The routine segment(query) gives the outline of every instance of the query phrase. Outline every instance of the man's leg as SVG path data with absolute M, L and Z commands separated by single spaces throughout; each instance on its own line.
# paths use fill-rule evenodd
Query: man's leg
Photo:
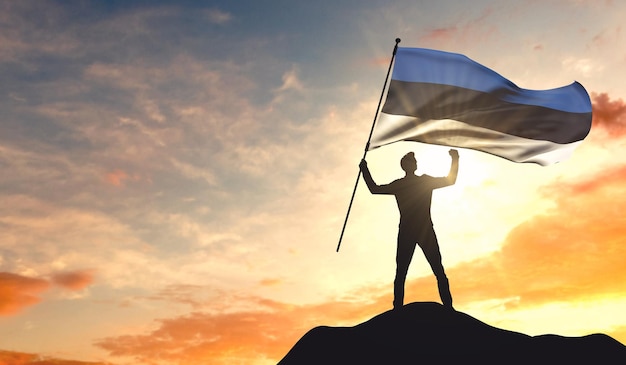
M 419 243 L 426 258 L 429 263 L 434 274 L 437 280 L 439 293 L 443 304 L 447 307 L 452 308 L 452 298 L 449 287 L 449 282 L 444 270 L 442 263 L 442 259 L 439 248 L 437 238 L 433 229 L 430 229 Z
M 394 282 L 394 298 L 393 305 L 394 309 L 398 309 L 402 308 L 404 300 L 404 290 L 405 282 L 409 266 L 416 246 L 416 242 L 408 237 L 404 236 L 400 233 L 398 237 L 396 259 L 397 267 Z

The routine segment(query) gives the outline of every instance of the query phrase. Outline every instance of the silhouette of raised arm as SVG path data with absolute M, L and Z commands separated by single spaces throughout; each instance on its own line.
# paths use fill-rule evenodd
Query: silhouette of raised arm
M 364 180 L 369 190 L 373 194 L 393 194 L 394 192 L 386 188 L 389 185 L 377 185 L 373 179 L 367 165 L 367 163 L 364 159 L 360 162 L 359 166 L 363 175 Z
M 446 177 L 450 185 L 456 184 L 455 183 L 457 178 L 459 166 L 459 154 L 457 150 L 452 148 L 449 152 L 449 153 L 452 159 L 452 162 L 447 176 Z

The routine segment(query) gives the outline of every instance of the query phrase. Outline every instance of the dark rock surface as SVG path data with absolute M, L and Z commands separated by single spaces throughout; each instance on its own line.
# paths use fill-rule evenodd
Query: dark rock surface
M 531 336 L 490 326 L 466 314 L 447 309 L 438 303 L 426 302 L 408 304 L 398 311 L 388 311 L 354 327 L 332 327 L 322 326 L 314 328 L 305 334 L 279 363 L 279 365 L 330 364 L 513 364 L 626 364 L 626 346 L 609 336 L 602 334 L 596 334 L 580 337 L 566 337 L 555 335 Z

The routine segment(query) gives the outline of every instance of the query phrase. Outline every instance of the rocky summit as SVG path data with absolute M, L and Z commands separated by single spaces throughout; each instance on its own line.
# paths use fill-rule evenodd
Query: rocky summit
M 311 329 L 300 339 L 279 363 L 279 365 L 328 364 L 537 364 L 626 364 L 626 346 L 609 336 L 602 334 L 595 334 L 579 337 L 567 337 L 555 335 L 531 336 L 490 326 L 464 313 L 452 310 L 432 301 L 407 304 L 402 309 L 387 311 L 353 327 L 334 327 L 322 326 Z

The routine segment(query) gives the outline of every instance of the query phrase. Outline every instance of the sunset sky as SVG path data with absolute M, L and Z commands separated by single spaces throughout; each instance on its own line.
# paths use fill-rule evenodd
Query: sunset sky
M 552 333 L 571 337 L 603 332 L 626 344 L 626 28 L 626 2 L 586 0 L 366 1 L 23 1 L 0 1 L 0 365 L 28 365 L 45 358 L 56 365 L 123 365 L 276 364 L 305 332 L 318 325 L 352 326 L 391 308 L 398 212 L 393 197 L 372 195 L 360 183 L 339 253 L 335 250 L 396 37 L 404 47 L 422 47 L 462 53 L 527 89 L 550 89 L 579 81 L 591 95 L 594 117 L 591 133 L 569 159 L 553 166 L 518 164 L 476 151 L 460 149 L 460 169 L 457 184 L 434 192 L 432 213 L 456 309 L 494 326 L 531 335 Z M 449 169 L 448 148 L 404 141 L 369 152 L 366 159 L 377 183 L 387 183 L 403 175 L 398 160 L 409 151 L 417 153 L 419 173 L 441 176 Z M 419 250 L 409 270 L 405 302 L 439 301 L 434 277 Z

